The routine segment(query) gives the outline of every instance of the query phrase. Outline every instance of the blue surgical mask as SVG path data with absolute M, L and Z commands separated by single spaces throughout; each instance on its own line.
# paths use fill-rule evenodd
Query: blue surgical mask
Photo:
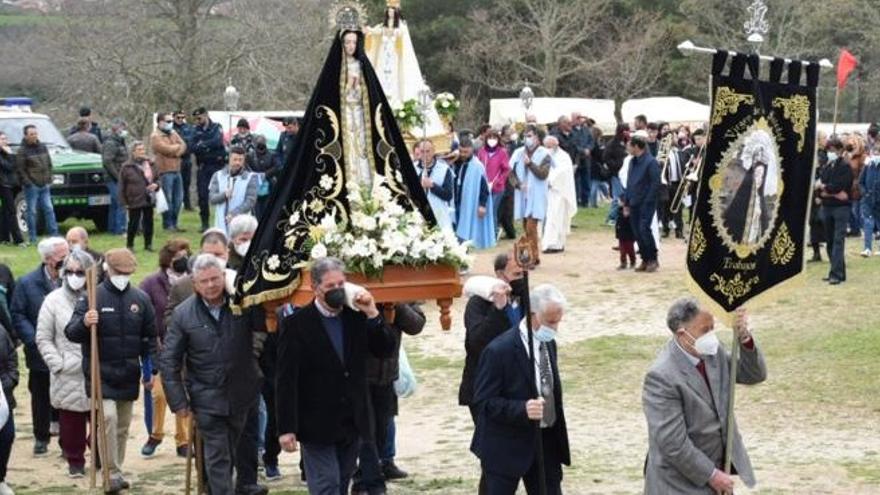
M 556 331 L 553 329 L 545 325 L 541 325 L 537 331 L 535 331 L 534 336 L 537 341 L 544 343 L 548 343 L 554 341 L 556 337 Z
M 827 154 L 827 159 L 828 157 L 829 162 L 837 160 L 839 156 L 836 152 L 832 152 L 830 150 Z

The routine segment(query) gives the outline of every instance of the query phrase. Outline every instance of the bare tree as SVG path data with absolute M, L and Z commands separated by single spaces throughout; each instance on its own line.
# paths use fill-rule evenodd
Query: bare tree
M 471 82 L 485 86 L 491 90 L 505 92 L 517 91 L 528 84 L 540 95 L 557 96 L 563 83 L 596 67 L 597 61 L 591 50 L 591 41 L 596 38 L 602 24 L 599 20 L 608 12 L 610 3 L 606 0 L 510 0 L 496 2 L 490 11 L 476 10 L 471 17 L 473 24 L 456 55 L 456 63 L 462 63 L 461 75 Z

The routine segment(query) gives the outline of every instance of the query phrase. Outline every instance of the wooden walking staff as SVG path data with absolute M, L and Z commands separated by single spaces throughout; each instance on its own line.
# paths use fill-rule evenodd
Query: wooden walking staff
M 102 397 L 100 374 L 99 351 L 97 336 L 97 325 L 90 325 L 90 397 L 91 401 L 90 408 L 91 433 L 90 438 L 91 459 L 90 470 L 90 487 L 93 491 L 96 487 L 97 460 L 100 455 L 101 461 L 102 481 L 104 489 L 109 488 L 110 484 L 109 462 Z M 89 311 L 96 311 L 97 266 L 93 266 L 87 270 L 87 298 Z
M 185 494 L 190 495 L 192 488 L 192 476 L 193 460 L 195 457 L 196 481 L 196 491 L 197 495 L 201 495 L 206 492 L 203 482 L 203 455 L 197 430 L 197 426 L 191 411 L 187 419 L 188 423 L 188 440 L 186 462 L 185 485 Z

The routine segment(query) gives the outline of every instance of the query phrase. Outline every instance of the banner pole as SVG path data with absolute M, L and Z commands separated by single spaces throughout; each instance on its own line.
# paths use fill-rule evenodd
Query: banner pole
M 840 98 L 841 89 L 839 84 L 836 85 L 835 102 L 834 106 L 833 127 L 832 135 L 836 135 L 836 131 L 838 122 L 839 98 Z
M 725 449 L 724 471 L 728 474 L 732 474 L 732 464 L 733 446 L 735 439 L 734 431 L 735 425 L 734 410 L 736 385 L 739 355 L 740 349 L 740 344 L 735 331 L 734 333 L 730 359 L 730 382 L 729 401 L 727 411 L 727 435 Z

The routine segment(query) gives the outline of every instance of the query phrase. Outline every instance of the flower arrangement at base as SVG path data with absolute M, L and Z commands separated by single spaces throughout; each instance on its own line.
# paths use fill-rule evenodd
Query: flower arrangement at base
M 460 103 L 452 93 L 444 92 L 437 95 L 434 102 L 434 106 L 440 117 L 447 122 L 452 122 L 455 118 L 460 108 Z
M 418 102 L 414 99 L 409 99 L 393 109 L 393 113 L 400 129 L 405 132 L 408 132 L 423 125 L 425 121 L 423 116 L 420 112 Z
M 319 225 L 311 229 L 310 238 L 305 247 L 310 250 L 310 259 L 313 260 L 327 256 L 337 257 L 345 263 L 348 271 L 365 275 L 370 278 L 381 278 L 385 265 L 396 265 L 418 267 L 436 264 L 445 264 L 458 269 L 467 268 L 473 260 L 468 253 L 468 243 L 459 243 L 454 233 L 427 225 L 419 212 L 406 210 L 398 204 L 380 176 L 375 176 L 373 191 L 362 190 L 355 184 L 350 183 L 347 197 L 351 211 L 348 223 L 337 224 L 334 212 L 327 213 Z

